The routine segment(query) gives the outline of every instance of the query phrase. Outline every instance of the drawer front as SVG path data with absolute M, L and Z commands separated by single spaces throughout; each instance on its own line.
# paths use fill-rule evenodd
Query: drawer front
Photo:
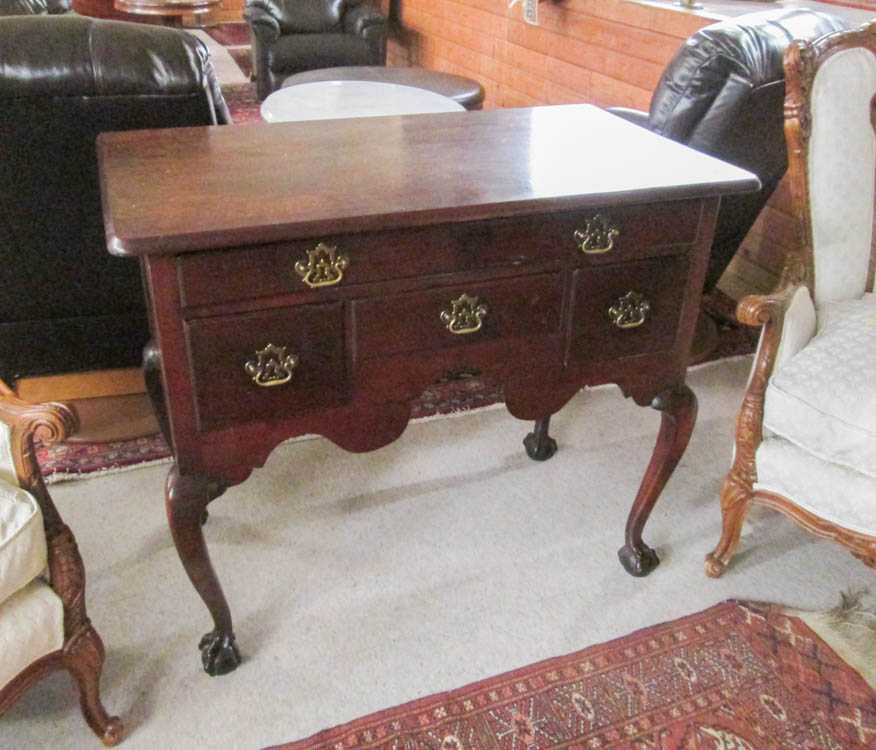
M 563 215 L 554 222 L 558 240 L 572 246 L 580 264 L 607 264 L 677 253 L 696 241 L 700 221 L 701 201 L 679 201 L 664 204 L 588 210 Z
M 559 257 L 563 252 L 545 229 L 548 222 L 544 217 L 458 224 L 292 241 L 263 247 L 181 256 L 178 261 L 182 299 L 185 306 L 212 304 L 218 300 L 231 301 L 317 290 L 328 290 L 359 284 L 512 266 Z
M 687 280 L 688 262 L 686 256 L 675 256 L 614 266 L 576 271 L 572 342 L 572 358 L 580 360 L 604 360 L 669 350 L 673 347 Z
M 467 346 L 504 339 L 545 337 L 558 334 L 561 326 L 562 288 L 562 274 L 556 273 L 499 281 L 457 285 L 380 299 L 357 301 L 354 305 L 357 351 L 362 359 L 372 357 Z
M 700 201 L 681 201 L 659 205 L 585 210 L 553 214 L 290 241 L 261 247 L 184 255 L 179 258 L 179 275 L 183 304 L 189 307 L 315 290 L 321 291 L 367 283 L 524 265 L 528 263 L 558 261 L 601 264 L 679 252 L 679 248 L 696 240 L 700 211 Z
M 231 422 L 285 417 L 303 411 L 316 410 L 342 403 L 347 397 L 347 382 L 344 349 L 344 323 L 342 302 L 296 307 L 241 315 L 192 320 L 186 326 L 199 428 L 203 430 L 219 427 Z

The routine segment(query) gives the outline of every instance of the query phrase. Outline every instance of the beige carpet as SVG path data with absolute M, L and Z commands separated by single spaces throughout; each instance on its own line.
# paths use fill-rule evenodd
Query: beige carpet
M 125 748 L 256 748 L 301 737 L 361 715 L 619 636 L 641 627 L 685 615 L 730 597 L 771 601 L 805 609 L 827 609 L 836 604 L 839 592 L 872 584 L 875 574 L 838 547 L 805 534 L 768 510 L 756 512 L 734 565 L 719 582 L 704 577 L 701 559 L 719 537 L 718 489 L 730 457 L 733 418 L 746 380 L 749 358 L 710 364 L 691 373 L 690 382 L 700 397 L 700 418 L 689 449 L 653 515 L 645 536 L 658 550 L 664 562 L 648 579 L 632 579 L 616 563 L 625 517 L 656 435 L 659 415 L 624 400 L 614 387 L 581 393 L 554 421 L 561 452 L 544 465 L 527 460 L 519 443 L 528 428 L 500 408 L 411 426 L 398 442 L 373 454 L 349 455 L 319 439 L 279 447 L 263 470 L 213 504 L 207 534 L 234 613 L 244 664 L 232 675 L 212 679 L 200 671 L 195 642 L 209 626 L 208 615 L 186 580 L 166 530 L 161 492 L 166 466 L 55 486 L 52 492 L 77 536 L 88 568 L 90 611 L 109 648 L 104 693 L 107 706 L 124 717 L 130 731 Z M 1 748 L 94 748 L 97 742 L 81 720 L 65 675 L 38 684 L 0 723 Z

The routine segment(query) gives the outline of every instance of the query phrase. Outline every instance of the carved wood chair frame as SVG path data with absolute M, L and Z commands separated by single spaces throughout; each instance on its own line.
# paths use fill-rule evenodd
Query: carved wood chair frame
M 876 538 L 834 524 L 800 507 L 791 499 L 775 493 L 753 489 L 757 478 L 755 454 L 762 441 L 765 392 L 778 354 L 785 316 L 797 290 L 805 286 L 814 300 L 814 252 L 807 155 L 811 133 L 811 91 L 816 74 L 821 65 L 834 54 L 853 48 L 865 48 L 876 54 L 876 21 L 855 30 L 832 33 L 812 42 L 795 41 L 786 50 L 784 61 L 786 81 L 785 126 L 793 200 L 797 209 L 799 241 L 795 248 L 788 252 L 777 291 L 769 295 L 754 295 L 743 298 L 737 308 L 737 319 L 746 325 L 763 327 L 760 344 L 745 395 L 737 417 L 734 461 L 721 489 L 722 535 L 717 547 L 706 557 L 705 572 L 714 578 L 721 575 L 738 547 L 743 522 L 751 503 L 758 502 L 784 513 L 808 531 L 842 544 L 867 565 L 876 568 Z M 876 270 L 876 231 L 874 227 L 866 292 L 872 292 Z M 876 100 L 871 101 L 871 121 L 876 129 Z
M 70 673 L 78 688 L 81 709 L 87 723 L 106 746 L 116 745 L 123 737 L 123 725 L 117 717 L 108 715 L 100 700 L 99 684 L 104 658 L 104 646 L 86 613 L 84 568 L 73 533 L 64 523 L 44 484 L 36 458 L 34 443 L 36 437 L 45 444 L 61 440 L 76 430 L 78 423 L 75 413 L 66 406 L 54 403 L 33 405 L 17 399 L 9 388 L 0 380 L 0 420 L 11 428 L 11 445 L 15 471 L 21 488 L 33 495 L 42 510 L 47 541 L 50 584 L 63 603 L 64 642 L 61 649 L 50 653 L 31 664 L 0 690 L 0 715 L 10 708 L 32 685 L 54 670 L 64 669 Z

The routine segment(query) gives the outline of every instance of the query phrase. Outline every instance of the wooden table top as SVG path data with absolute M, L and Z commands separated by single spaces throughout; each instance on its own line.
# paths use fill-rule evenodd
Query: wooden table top
M 116 256 L 171 253 L 255 244 L 301 237 L 530 214 L 538 212 L 710 196 L 752 191 L 760 185 L 755 175 L 658 136 L 588 104 L 316 122 L 189 128 L 100 134 L 97 142 L 108 246 Z

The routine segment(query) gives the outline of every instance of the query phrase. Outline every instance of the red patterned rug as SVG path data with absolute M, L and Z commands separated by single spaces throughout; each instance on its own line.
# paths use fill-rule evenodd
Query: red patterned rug
M 876 695 L 858 673 L 844 662 L 802 621 L 770 606 L 730 601 L 676 621 L 647 628 L 614 641 L 536 664 L 456 690 L 420 699 L 319 733 L 307 739 L 278 746 L 272 750 L 522 750 L 626 748 L 630 750 L 751 750 L 786 748 L 790 750 L 839 750 L 876 747 Z

